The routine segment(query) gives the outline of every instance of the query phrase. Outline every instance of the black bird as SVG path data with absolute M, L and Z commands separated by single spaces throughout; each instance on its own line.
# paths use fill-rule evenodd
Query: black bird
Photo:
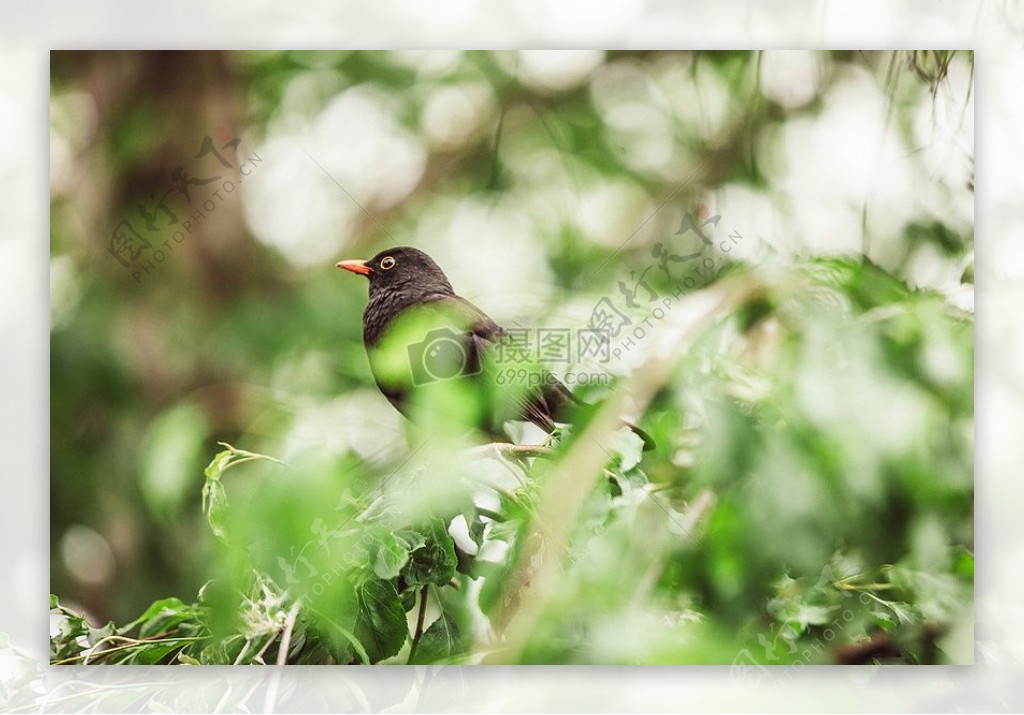
M 369 300 L 363 315 L 363 336 L 375 381 L 383 394 L 403 415 L 411 418 L 408 401 L 410 391 L 418 385 L 454 377 L 471 379 L 475 390 L 495 388 L 480 377 L 488 351 L 509 334 L 502 327 L 469 301 L 457 295 L 441 268 L 425 253 L 415 248 L 402 246 L 385 250 L 368 260 L 342 260 L 337 267 L 369 278 Z M 530 386 L 505 384 L 495 391 L 505 409 L 490 402 L 487 415 L 481 416 L 476 425 L 493 436 L 505 419 L 526 419 L 550 434 L 559 422 L 569 422 L 578 408 L 586 406 L 551 374 L 537 367 L 538 377 Z M 401 333 L 402 322 L 413 315 L 419 318 L 393 345 L 387 345 L 390 336 Z M 623 422 L 644 440 L 644 450 L 653 446 L 653 440 L 635 425 Z M 432 369 L 424 369 L 424 358 L 433 361 Z

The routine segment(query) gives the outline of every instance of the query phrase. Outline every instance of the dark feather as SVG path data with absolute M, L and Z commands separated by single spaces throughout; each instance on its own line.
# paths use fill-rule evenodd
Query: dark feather
M 467 334 L 466 354 L 472 374 L 478 370 L 487 351 L 508 335 L 507 331 L 472 303 L 456 294 L 443 272 L 431 258 L 419 250 L 408 247 L 398 247 L 382 252 L 364 264 L 370 268 L 369 302 L 363 316 L 364 342 L 369 352 L 377 347 L 393 321 L 413 309 L 430 313 L 435 306 L 454 330 Z M 573 407 L 584 405 L 560 382 L 545 371 L 542 381 L 543 387 L 527 395 L 514 395 L 517 414 L 548 432 L 554 431 L 557 422 L 569 421 Z M 386 384 L 378 373 L 371 356 L 371 368 L 381 391 L 398 410 L 405 414 L 405 391 Z M 653 440 L 639 428 L 626 424 L 645 441 L 645 449 L 653 445 Z M 391 267 L 385 269 L 381 262 L 386 260 Z

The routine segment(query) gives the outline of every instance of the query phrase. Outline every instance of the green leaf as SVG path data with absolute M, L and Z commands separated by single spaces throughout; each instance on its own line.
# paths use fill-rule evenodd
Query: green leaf
M 794 613 L 788 619 L 791 624 L 798 627 L 798 631 L 802 632 L 809 626 L 819 626 L 829 624 L 833 619 L 833 613 L 839 606 L 822 606 L 806 604 L 800 604 Z
M 207 482 L 219 480 L 222 476 L 234 454 L 231 450 L 223 450 L 217 453 L 204 470 L 204 475 Z
M 211 665 L 226 665 L 231 664 L 233 660 L 227 653 L 227 642 L 223 640 L 218 640 L 207 644 L 201 649 L 199 659 L 201 663 Z
M 373 571 L 380 578 L 386 580 L 396 578 L 409 560 L 409 551 L 402 541 L 384 527 L 377 527 L 370 532 L 375 552 L 373 559 Z
M 351 632 L 339 624 L 335 623 L 334 628 L 342 635 L 349 645 L 355 652 L 362 664 L 371 664 L 370 657 L 365 648 L 356 636 Z
M 920 612 L 926 621 L 948 623 L 971 608 L 969 594 L 966 588 L 957 577 L 946 573 L 933 573 L 912 569 L 898 565 L 892 567 L 888 573 L 890 582 L 901 592 L 911 597 L 907 599 L 913 603 L 916 610 Z
M 478 548 L 483 546 L 486 525 L 480 517 L 480 516 L 475 510 L 465 514 L 468 526 L 468 533 Z
M 425 545 L 412 552 L 410 561 L 402 572 L 406 582 L 410 586 L 430 584 L 445 585 L 454 577 L 457 564 L 453 538 L 448 534 L 443 520 L 435 519 L 431 523 L 425 538 Z
M 150 645 L 130 650 L 130 656 L 117 662 L 126 664 L 130 663 L 144 665 L 152 665 L 161 663 L 170 653 L 182 646 L 182 642 L 157 640 Z
M 910 625 L 914 623 L 918 620 L 917 616 L 913 608 L 906 603 L 898 602 L 887 602 L 885 603 L 901 625 Z
M 197 614 L 191 606 L 185 606 L 179 609 L 168 607 L 164 608 L 156 617 L 143 623 L 139 631 L 139 638 L 152 638 L 161 634 L 174 633 L 180 635 L 186 630 L 182 627 L 192 621 L 196 620 Z M 196 628 L 188 629 L 188 633 L 193 633 L 200 625 L 196 623 Z
M 896 626 L 897 622 L 888 610 L 880 608 L 872 611 L 871 614 L 879 627 L 888 632 L 893 630 Z
M 58 632 L 61 639 L 66 640 L 71 640 L 83 636 L 88 635 L 88 627 L 83 616 L 67 612 L 58 627 Z
M 89 645 L 94 646 L 105 638 L 115 634 L 115 625 L 111 622 L 109 622 L 101 628 L 88 627 L 88 634 L 87 636 Z
M 205 481 L 202 491 L 202 510 L 206 515 L 213 533 L 220 538 L 224 538 L 227 503 L 226 492 L 221 481 L 224 473 L 233 466 L 255 460 L 266 460 L 281 464 L 285 463 L 272 457 L 236 448 L 224 442 L 220 442 L 226 449 L 216 454 L 204 471 Z
M 649 480 L 647 476 L 642 469 L 635 465 L 627 470 L 615 469 L 615 483 L 619 490 L 618 494 L 613 492 L 613 496 L 619 496 L 623 493 L 627 493 L 648 484 Z
M 225 442 L 217 443 L 226 448 L 217 454 L 203 472 L 207 480 L 219 480 L 229 468 L 248 461 L 259 460 L 265 460 L 284 465 L 285 463 L 270 456 L 236 448 Z
M 224 538 L 226 534 L 225 524 L 227 517 L 227 510 L 228 504 L 225 489 L 220 481 L 208 482 L 203 492 L 204 508 L 211 531 L 219 538 Z
M 423 633 L 417 646 L 414 658 L 410 662 L 414 664 L 420 664 L 435 663 L 451 659 L 464 650 L 461 640 L 457 623 L 442 610 L 440 617 L 433 622 Z
M 973 581 L 974 577 L 974 555 L 964 549 L 956 558 L 954 566 L 954 573 L 966 579 Z
M 77 656 L 84 648 L 83 642 L 89 633 L 89 628 L 82 616 L 57 603 L 57 607 L 60 613 L 57 628 L 57 632 L 50 640 L 50 661 L 57 661 Z M 51 604 L 56 600 L 51 596 Z
M 419 532 L 408 529 L 401 529 L 395 532 L 395 536 L 405 549 L 410 552 L 423 546 L 426 542 L 425 537 Z
M 405 613 L 393 584 L 389 581 L 372 578 L 365 581 L 357 587 L 358 614 L 353 636 L 364 646 L 367 659 L 373 664 L 394 655 L 402 648 L 408 636 L 408 629 Z
M 623 429 L 613 435 L 610 440 L 610 446 L 617 458 L 617 464 L 620 471 L 627 472 L 638 466 L 642 460 L 644 443 L 643 439 L 633 432 Z
M 411 588 L 406 588 L 399 594 L 403 609 L 407 612 L 413 609 L 417 605 L 419 594 L 419 590 L 416 586 Z
M 198 614 L 193 607 L 185 604 L 176 598 L 168 598 L 155 602 L 147 611 L 147 616 L 141 624 L 140 631 L 140 638 L 149 638 L 163 633 L 176 632 L 182 625 L 191 620 L 197 620 Z

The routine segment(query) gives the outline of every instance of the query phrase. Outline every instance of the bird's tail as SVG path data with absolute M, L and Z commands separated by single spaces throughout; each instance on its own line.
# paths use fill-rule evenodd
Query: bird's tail
M 548 387 L 539 395 L 540 403 L 534 402 L 527 411 L 528 419 L 550 432 L 554 427 L 554 421 L 573 421 L 566 413 L 574 409 L 593 410 L 594 405 L 585 402 L 571 392 L 559 381 L 548 382 Z M 643 442 L 643 451 L 651 451 L 657 446 L 651 435 L 627 419 L 621 419 L 622 424 L 635 433 Z M 545 422 L 538 421 L 538 417 Z

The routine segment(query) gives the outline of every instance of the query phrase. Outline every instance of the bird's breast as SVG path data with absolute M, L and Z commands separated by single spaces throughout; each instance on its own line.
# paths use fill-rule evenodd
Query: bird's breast
M 390 325 L 397 317 L 410 307 L 409 301 L 403 300 L 402 296 L 391 292 L 383 292 L 371 296 L 363 315 L 363 323 L 364 343 L 368 348 L 377 346 Z

